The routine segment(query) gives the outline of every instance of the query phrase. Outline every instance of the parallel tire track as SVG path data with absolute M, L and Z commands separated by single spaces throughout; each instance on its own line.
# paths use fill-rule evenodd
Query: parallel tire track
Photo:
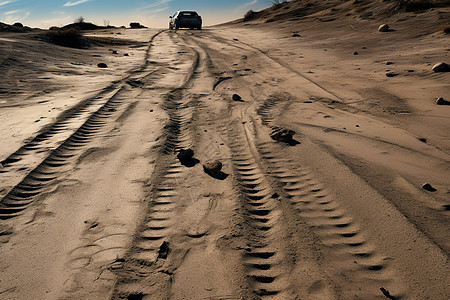
M 250 145 L 242 141 L 249 141 L 242 127 L 238 126 L 238 122 L 234 121 L 226 130 L 230 140 L 230 147 L 232 154 L 232 160 L 243 197 L 242 207 L 244 211 L 244 218 L 250 227 L 247 238 L 249 248 L 245 251 L 243 262 L 252 292 L 261 297 L 268 296 L 277 296 L 282 297 L 287 288 L 285 258 L 285 253 L 282 247 L 275 242 L 275 237 L 282 234 L 280 219 L 282 212 L 278 207 L 276 193 L 272 190 L 271 185 L 257 161 Z
M 199 58 L 198 53 L 194 51 L 194 59 L 186 77 L 180 88 L 170 91 L 164 98 L 163 106 L 169 117 L 168 121 L 163 130 L 163 139 L 159 158 L 161 162 L 155 171 L 150 182 L 154 182 L 153 186 L 148 195 L 148 205 L 129 249 L 122 261 L 120 267 L 115 270 L 117 278 L 113 293 L 112 299 L 141 299 L 146 295 L 151 295 L 165 299 L 170 292 L 172 281 L 172 272 L 164 266 L 170 258 L 171 250 L 169 241 L 171 236 L 175 233 L 174 224 L 179 209 L 178 204 L 180 200 L 179 184 L 185 176 L 186 169 L 175 157 L 175 153 L 182 149 L 193 147 L 194 142 L 190 131 L 195 113 L 195 101 L 184 92 L 191 85 L 199 66 Z M 154 284 L 149 284 L 150 280 Z
M 300 216 L 328 249 L 327 253 L 335 258 L 329 261 L 336 261 L 336 268 L 340 271 L 332 276 L 339 286 L 344 286 L 346 280 L 352 279 L 353 285 L 361 285 L 359 296 L 363 298 L 372 298 L 378 295 L 377 291 L 380 286 L 389 286 L 395 282 L 394 270 L 390 268 L 387 258 L 380 254 L 376 246 L 372 244 L 358 224 L 346 210 L 342 208 L 321 183 L 315 177 L 312 172 L 277 154 L 283 152 L 280 146 L 269 143 L 262 143 L 258 145 L 258 150 L 268 164 L 269 171 L 278 181 L 281 185 L 284 193 Z
M 47 127 L 29 142 L 7 157 L 1 164 L 5 167 L 2 172 L 8 172 L 10 167 L 14 166 L 19 171 L 21 160 L 24 166 L 30 164 L 29 160 L 43 159 L 41 162 L 35 161 L 36 167 L 24 176 L 22 180 L 13 187 L 9 191 L 0 201 L 0 219 L 8 219 L 18 215 L 33 203 L 37 196 L 45 191 L 64 169 L 80 151 L 102 128 L 123 102 L 120 98 L 120 93 L 124 91 L 126 82 L 131 76 L 143 72 L 148 64 L 149 54 L 153 40 L 163 31 L 160 31 L 151 37 L 144 63 L 137 69 L 118 81 L 114 82 L 95 97 L 86 100 L 61 114 L 57 121 Z M 39 155 L 44 145 L 48 149 L 44 153 L 49 155 L 45 157 Z M 83 124 L 76 129 L 72 128 L 81 122 Z M 71 122 L 76 124 L 70 126 Z
M 98 110 L 77 130 L 40 163 L 37 167 L 27 174 L 23 180 L 13 188 L 0 201 L 0 219 L 8 219 L 17 216 L 25 209 L 32 204 L 37 196 L 45 191 L 57 178 L 60 173 L 72 162 L 74 157 L 81 152 L 82 148 L 93 139 L 98 132 L 106 125 L 109 118 L 116 113 L 117 108 L 123 103 L 123 100 L 117 99 L 119 92 L 112 97 Z

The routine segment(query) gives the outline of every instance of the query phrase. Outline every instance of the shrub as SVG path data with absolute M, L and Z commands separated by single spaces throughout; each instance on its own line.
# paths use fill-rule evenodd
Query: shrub
M 396 0 L 398 9 L 403 10 L 409 12 L 413 12 L 425 10 L 429 9 L 435 6 L 435 4 L 430 0 Z
M 19 22 L 15 23 L 11 26 L 20 27 L 24 27 L 22 23 L 17 23 Z
M 76 28 L 68 28 L 70 29 L 57 30 L 53 30 L 46 33 L 46 36 L 49 41 L 58 45 L 67 47 L 78 48 L 86 48 L 89 44 L 87 41 L 80 33 Z
M 252 19 L 256 16 L 256 14 L 253 10 L 249 10 L 244 16 L 243 20 L 246 21 L 248 21 Z

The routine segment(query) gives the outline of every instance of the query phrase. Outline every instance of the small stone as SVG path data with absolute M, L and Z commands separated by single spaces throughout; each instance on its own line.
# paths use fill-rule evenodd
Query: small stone
M 386 65 L 390 65 L 394 64 L 394 62 L 388 61 L 387 60 Z
M 112 54 L 118 54 L 118 51 L 116 50 L 112 50 Z
M 357 55 L 360 54 L 356 51 L 354 51 L 353 55 Z
M 296 132 L 291 130 L 280 128 L 275 128 L 270 135 L 270 136 L 272 139 L 277 141 L 289 143 L 290 142 L 293 140 L 293 136 L 295 133 Z
M 214 176 L 219 176 L 223 165 L 222 164 L 219 160 L 210 160 L 212 161 L 208 161 L 202 165 L 205 172 Z
M 427 139 L 425 138 L 419 138 L 419 142 L 420 141 L 424 143 L 427 143 Z
M 390 28 L 388 24 L 383 24 L 379 26 L 378 31 L 381 32 L 388 32 Z
M 165 241 L 161 244 L 159 251 L 158 252 L 158 258 L 166 259 L 167 258 L 170 251 L 169 243 Z
M 235 41 L 239 41 L 239 39 L 235 38 L 232 39 Z
M 387 72 L 385 75 L 388 77 L 394 77 L 400 75 L 398 73 L 392 72 Z
M 450 102 L 441 97 L 439 98 L 437 98 L 436 103 L 438 105 L 450 105 Z
M 435 72 L 449 72 L 450 70 L 450 66 L 447 64 L 443 62 L 439 63 L 438 63 L 433 66 L 432 69 Z
M 237 94 L 233 94 L 232 96 L 232 100 L 235 101 L 242 101 L 242 100 L 241 96 Z
M 356 127 L 361 127 L 358 125 L 356 125 Z
M 150 108 L 150 112 L 153 112 L 155 110 L 151 109 Z
M 183 149 L 178 153 L 177 158 L 182 162 L 184 162 L 189 160 L 193 158 L 194 154 L 194 151 L 191 149 Z
M 422 189 L 432 192 L 436 191 L 436 189 L 435 188 L 430 185 L 432 184 L 426 183 L 422 186 Z
M 107 68 L 108 66 L 104 63 L 99 63 L 97 66 L 100 68 Z
M 393 297 L 388 290 L 387 290 L 383 287 L 381 287 L 380 290 L 383 294 L 385 296 L 389 299 L 396 299 L 396 297 Z
M 125 53 L 124 56 L 129 56 L 129 54 L 127 53 Z
M 300 37 L 300 34 L 296 33 L 292 33 L 291 37 Z

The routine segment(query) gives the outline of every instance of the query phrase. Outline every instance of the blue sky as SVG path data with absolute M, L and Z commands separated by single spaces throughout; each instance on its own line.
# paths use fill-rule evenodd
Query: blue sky
M 239 18 L 249 9 L 260 10 L 271 5 L 271 0 L 150 0 L 146 1 L 142 0 L 38 0 L 0 0 L 0 22 L 9 24 L 20 22 L 27 26 L 45 28 L 64 25 L 71 23 L 78 17 L 83 16 L 87 21 L 103 26 L 107 21 L 111 25 L 118 26 L 127 25 L 131 22 L 137 22 L 152 27 L 167 27 L 168 17 L 178 10 L 196 10 L 203 18 L 205 25 L 212 25 Z

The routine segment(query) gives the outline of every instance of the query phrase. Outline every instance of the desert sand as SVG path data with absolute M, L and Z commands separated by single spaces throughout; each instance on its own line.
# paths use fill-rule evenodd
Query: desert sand
M 433 72 L 434 63 L 450 63 L 450 41 L 448 33 L 450 10 L 449 6 L 417 11 L 393 10 L 390 1 L 311 1 L 310 7 L 300 0 L 272 8 L 251 18 L 197 30 L 137 29 L 114 29 L 87 31 L 83 34 L 126 42 L 80 49 L 61 47 L 36 38 L 34 32 L 0 32 L 0 299 L 449 299 L 450 106 L 435 104 L 438 97 L 450 101 L 450 72 Z M 223 168 L 205 172 L 203 165 L 218 159 Z M 180 160 L 177 156 L 182 149 L 192 149 L 194 155 Z M 388 23 L 392 31 L 378 32 L 378 26 Z

